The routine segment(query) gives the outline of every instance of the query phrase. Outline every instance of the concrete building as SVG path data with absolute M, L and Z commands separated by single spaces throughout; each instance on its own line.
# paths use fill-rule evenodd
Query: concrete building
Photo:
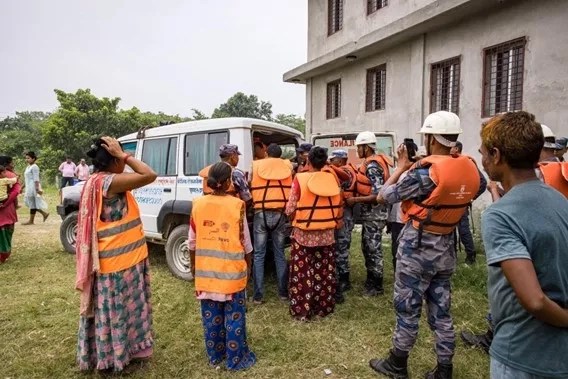
M 535 113 L 539 121 L 548 125 L 560 136 L 568 136 L 568 0 L 308 0 L 308 62 L 284 74 L 284 81 L 306 84 L 306 134 L 368 130 L 377 131 L 395 131 L 398 142 L 407 136 L 419 141 L 416 134 L 426 115 L 435 110 L 452 110 L 460 115 L 464 132 L 461 138 L 466 153 L 478 158 L 479 134 L 481 122 L 497 112 L 522 109 Z

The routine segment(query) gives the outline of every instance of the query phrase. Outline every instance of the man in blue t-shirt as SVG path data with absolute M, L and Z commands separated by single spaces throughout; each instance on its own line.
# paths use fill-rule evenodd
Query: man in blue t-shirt
M 491 180 L 501 182 L 506 194 L 484 212 L 482 219 L 482 230 L 488 265 L 488 292 L 494 327 L 494 338 L 490 347 L 491 363 L 491 379 L 568 378 L 568 253 L 565 242 L 568 238 L 568 203 L 563 195 L 538 180 L 534 170 L 544 143 L 542 128 L 528 112 L 514 112 L 495 116 L 481 129 L 482 144 L 480 150 L 483 166 Z

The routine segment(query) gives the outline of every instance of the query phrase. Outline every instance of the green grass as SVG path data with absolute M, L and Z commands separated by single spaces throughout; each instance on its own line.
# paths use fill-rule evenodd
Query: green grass
M 389 243 L 384 240 L 386 296 L 370 299 L 361 297 L 364 267 L 359 245 L 359 236 L 355 233 L 351 256 L 353 288 L 347 295 L 347 302 L 338 306 L 334 314 L 320 321 L 303 324 L 291 320 L 286 305 L 277 300 L 274 277 L 268 277 L 266 303 L 260 306 L 250 305 L 247 315 L 249 343 L 259 359 L 255 367 L 243 373 L 232 373 L 211 368 L 206 363 L 199 308 L 194 296 L 193 284 L 175 279 L 168 271 L 164 254 L 157 249 L 151 253 L 154 326 L 155 332 L 155 355 L 151 361 L 130 376 L 136 378 L 245 378 L 378 378 L 368 367 L 368 359 L 387 354 L 394 325 L 392 298 L 393 278 Z M 32 226 L 17 225 L 12 256 L 8 262 L 0 267 L 0 378 L 45 378 L 98 377 L 98 374 L 80 374 L 76 367 L 75 354 L 78 320 L 78 295 L 73 289 L 75 270 L 74 256 L 64 253 L 58 237 L 60 223 L 53 209 L 49 221 Z M 460 263 L 453 280 L 453 314 L 457 333 L 464 328 L 485 331 L 486 298 L 484 256 L 480 256 L 478 264 L 470 268 Z M 454 378 L 488 378 L 488 358 L 482 351 L 465 348 L 458 337 L 454 374 Z M 419 339 L 411 355 L 409 364 L 412 377 L 419 378 L 435 364 L 434 340 L 426 322 L 422 319 Z M 52 189 L 46 196 L 54 209 L 57 195 Z M 330 369 L 333 374 L 326 376 L 323 369 Z

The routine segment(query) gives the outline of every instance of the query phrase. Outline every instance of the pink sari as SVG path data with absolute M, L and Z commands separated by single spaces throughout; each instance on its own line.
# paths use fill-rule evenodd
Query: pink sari
M 93 286 L 95 274 L 100 270 L 99 261 L 97 233 L 96 227 L 99 207 L 98 202 L 102 189 L 102 185 L 105 175 L 98 173 L 91 176 L 84 186 L 80 201 L 77 230 L 76 251 L 76 279 L 75 288 L 81 292 L 80 297 L 80 315 L 87 317 L 94 317 Z

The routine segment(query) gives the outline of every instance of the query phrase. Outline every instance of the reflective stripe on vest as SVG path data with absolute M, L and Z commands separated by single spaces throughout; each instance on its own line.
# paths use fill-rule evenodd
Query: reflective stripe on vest
M 367 175 L 367 167 L 370 162 L 376 162 L 382 170 L 383 176 L 383 183 L 387 181 L 390 176 L 390 172 L 389 168 L 390 164 L 390 160 L 383 154 L 377 154 L 366 158 L 364 162 L 360 166 L 357 172 L 356 179 L 357 180 L 356 187 L 356 191 L 359 195 L 364 196 L 369 196 L 372 192 L 372 184 Z
M 209 165 L 201 170 L 198 174 L 202 179 L 202 190 L 204 195 L 207 195 L 213 193 L 213 189 L 212 189 L 207 185 L 208 175 L 209 171 L 212 166 L 213 165 Z M 226 193 L 232 196 L 239 197 L 239 195 L 236 190 L 233 183 L 232 178 L 232 174 L 231 176 L 231 180 L 230 185 Z M 234 170 L 234 169 L 231 165 L 231 169 Z
M 97 222 L 97 235 L 99 254 L 100 273 L 105 274 L 121 271 L 132 267 L 149 256 L 138 206 L 132 194 L 128 190 L 125 194 L 127 203 L 127 213 L 121 220 L 110 222 L 102 222 L 98 216 Z M 102 213 L 102 191 L 100 191 L 98 202 L 98 215 Z
M 195 266 L 195 291 L 203 291 L 230 294 L 241 291 L 246 287 L 247 275 L 247 266 L 245 260 L 245 252 L 241 240 L 241 229 L 245 206 L 243 200 L 230 196 L 208 195 L 193 200 L 192 217 L 196 235 Z
M 252 171 L 251 192 L 255 209 L 284 210 L 289 197 L 292 181 L 292 172 L 289 165 L 283 160 L 279 158 L 267 158 L 253 162 Z
M 554 188 L 568 198 L 568 162 L 539 162 L 539 168 L 542 174 L 543 179 L 544 183 Z
M 296 178 L 300 187 L 300 195 L 294 217 L 293 226 L 305 230 L 319 230 L 334 229 L 341 218 L 342 200 L 339 187 L 334 176 L 329 173 L 323 172 L 310 172 L 298 174 Z M 325 195 L 330 193 L 330 197 Z
M 427 157 L 414 164 L 411 169 L 429 167 L 429 174 L 436 187 L 428 197 L 423 202 L 417 202 L 410 200 L 404 201 L 402 205 L 403 217 L 403 222 L 412 221 L 413 226 L 421 232 L 425 231 L 433 234 L 444 235 L 452 233 L 460 221 L 464 213 L 479 190 L 480 182 L 479 172 L 476 165 L 471 158 L 460 156 L 443 156 L 438 155 Z

